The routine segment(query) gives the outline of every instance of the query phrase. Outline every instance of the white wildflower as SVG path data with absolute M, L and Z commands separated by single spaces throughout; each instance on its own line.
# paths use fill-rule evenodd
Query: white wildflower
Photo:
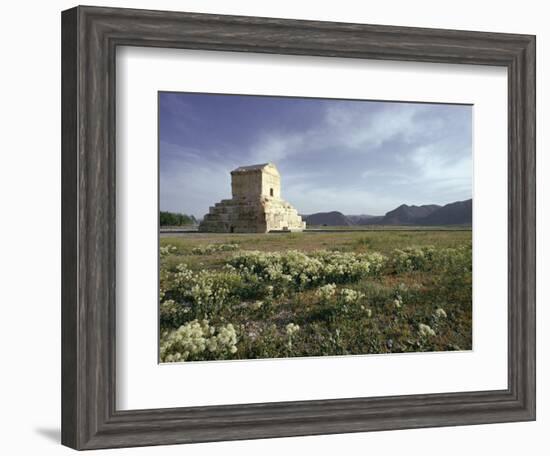
M 435 336 L 436 334 L 434 330 L 429 326 L 421 323 L 421 324 L 418 325 L 419 333 L 420 331 L 421 336 L 426 337 L 431 336 Z
M 325 301 L 330 299 L 336 292 L 336 286 L 333 282 L 329 284 L 325 285 L 317 289 L 316 294 L 320 299 Z
M 238 249 L 240 245 L 231 243 L 233 244 L 210 244 L 203 246 L 199 246 L 192 249 L 191 253 L 194 255 L 209 255 L 220 252 L 229 251 L 234 251 Z
M 160 257 L 163 257 L 168 255 L 172 252 L 173 252 L 177 251 L 177 247 L 173 245 L 169 244 L 160 247 L 159 251 Z
M 285 326 L 286 331 L 287 335 L 291 336 L 295 333 L 300 329 L 299 325 L 292 323 L 290 323 Z
M 397 293 L 395 296 L 395 299 L 393 300 L 393 304 L 396 309 L 400 309 L 402 307 L 403 301 L 401 295 Z
M 210 326 L 209 320 L 193 320 L 172 331 L 163 333 L 161 337 L 160 352 L 160 357 L 162 362 L 169 362 L 184 361 L 190 358 L 201 358 L 206 350 L 212 353 L 216 353 L 223 354 L 228 352 L 234 354 L 237 350 L 236 345 L 237 341 L 237 337 L 235 329 L 231 323 L 217 328 Z
M 251 305 L 251 308 L 254 310 L 258 310 L 263 306 L 264 302 L 260 300 L 256 300 L 258 301 L 254 301 Z
M 340 292 L 340 296 L 345 304 L 353 304 L 357 302 L 365 296 L 364 294 L 355 290 L 351 289 L 343 288 Z

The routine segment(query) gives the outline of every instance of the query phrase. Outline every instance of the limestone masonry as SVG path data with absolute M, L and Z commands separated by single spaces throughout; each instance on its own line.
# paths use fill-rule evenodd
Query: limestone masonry
M 293 206 L 280 197 L 280 175 L 275 165 L 268 163 L 250 166 L 243 166 L 231 171 L 232 198 L 220 201 L 210 208 L 199 227 L 199 231 L 208 232 L 249 233 L 265 233 L 273 230 L 294 231 L 302 231 L 306 224 Z

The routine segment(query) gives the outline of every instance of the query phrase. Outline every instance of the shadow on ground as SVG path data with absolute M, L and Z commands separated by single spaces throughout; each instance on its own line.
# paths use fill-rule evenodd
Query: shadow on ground
M 52 441 L 56 443 L 60 443 L 61 439 L 61 430 L 58 428 L 36 428 L 35 431 L 37 434 L 43 437 L 48 440 Z

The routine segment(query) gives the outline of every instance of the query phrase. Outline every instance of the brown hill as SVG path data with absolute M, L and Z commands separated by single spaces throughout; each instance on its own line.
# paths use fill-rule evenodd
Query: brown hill
M 336 211 L 330 212 L 325 212 L 302 216 L 308 226 L 350 226 L 354 224 L 349 219 L 345 215 L 340 212 Z

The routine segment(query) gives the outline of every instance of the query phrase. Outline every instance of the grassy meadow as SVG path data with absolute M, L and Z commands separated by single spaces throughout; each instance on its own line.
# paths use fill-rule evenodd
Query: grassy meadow
M 160 360 L 166 362 L 292 357 L 462 350 L 470 350 L 472 343 L 472 258 L 471 231 L 467 230 L 387 230 L 254 234 L 218 234 L 196 233 L 160 235 Z

